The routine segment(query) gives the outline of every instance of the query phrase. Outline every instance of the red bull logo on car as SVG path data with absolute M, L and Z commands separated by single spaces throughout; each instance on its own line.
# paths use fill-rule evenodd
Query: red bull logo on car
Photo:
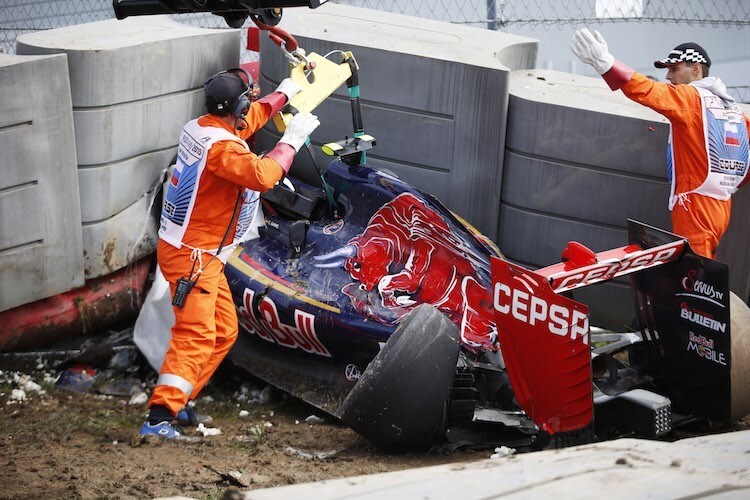
M 372 216 L 363 232 L 335 251 L 315 257 L 318 268 L 344 268 L 355 282 L 342 288 L 355 309 L 371 318 L 386 324 L 396 324 L 417 305 L 427 303 L 433 305 L 459 326 L 462 341 L 470 348 L 495 348 L 496 330 L 493 320 L 492 301 L 488 280 L 489 274 L 486 258 L 478 255 L 457 236 L 443 217 L 414 195 L 405 192 L 384 205 Z
M 267 341 L 292 349 L 300 349 L 308 353 L 315 354 L 326 357 L 331 357 L 330 353 L 318 338 L 315 329 L 315 315 L 296 309 L 294 311 L 294 325 L 287 325 L 282 322 L 279 316 L 276 304 L 266 296 L 258 305 L 260 317 L 256 316 L 253 306 L 255 291 L 246 288 L 243 294 L 243 304 L 238 309 L 238 318 L 240 325 L 246 329 L 249 333 L 254 334 Z
M 689 339 L 687 347 L 687 351 L 692 351 L 696 353 L 701 357 L 726 367 L 727 361 L 725 354 L 715 350 L 713 339 L 708 339 L 702 335 L 697 335 L 692 332 L 689 332 Z

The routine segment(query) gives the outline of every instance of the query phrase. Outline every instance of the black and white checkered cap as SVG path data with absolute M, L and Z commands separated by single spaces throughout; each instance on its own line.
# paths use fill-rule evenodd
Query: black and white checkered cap
M 711 63 L 710 59 L 706 51 L 699 45 L 692 42 L 687 42 L 679 45 L 672 50 L 667 57 L 654 62 L 654 66 L 657 68 L 664 68 L 684 61 L 689 62 L 695 62 L 704 64 L 710 67 Z

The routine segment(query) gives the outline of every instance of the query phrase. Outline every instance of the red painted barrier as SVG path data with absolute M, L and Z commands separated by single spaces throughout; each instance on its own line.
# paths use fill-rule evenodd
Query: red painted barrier
M 0 313 L 0 352 L 20 351 L 44 347 L 61 340 L 91 333 L 132 317 L 136 316 L 145 297 L 148 274 L 154 260 L 153 256 L 149 256 L 109 275 L 86 281 L 83 287 L 35 302 L 23 305 Z

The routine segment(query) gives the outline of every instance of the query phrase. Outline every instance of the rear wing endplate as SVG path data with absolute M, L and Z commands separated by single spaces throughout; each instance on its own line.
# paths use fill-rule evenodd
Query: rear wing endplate
M 688 246 L 685 239 L 634 221 L 629 222 L 629 245 L 596 254 L 579 243 L 570 243 L 563 253 L 564 262 L 533 271 L 495 257 L 491 258 L 493 289 L 493 303 L 500 345 L 507 370 L 518 403 L 540 429 L 550 434 L 584 429 L 593 420 L 593 390 L 590 360 L 590 331 L 588 306 L 559 294 L 572 290 L 663 265 L 680 259 Z

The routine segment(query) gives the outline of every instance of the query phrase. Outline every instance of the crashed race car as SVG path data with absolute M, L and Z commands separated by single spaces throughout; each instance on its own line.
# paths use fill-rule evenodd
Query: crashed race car
M 225 269 L 239 315 L 240 333 L 229 359 L 257 377 L 331 414 L 382 448 L 399 448 L 443 443 L 504 444 L 524 451 L 629 436 L 670 439 L 674 428 L 699 422 L 726 425 L 749 413 L 750 309 L 729 290 L 727 265 L 695 255 L 682 237 L 630 220 L 629 243 L 621 248 L 596 253 L 573 241 L 562 251 L 562 262 L 534 271 L 509 263 L 491 241 L 431 196 L 387 173 L 367 166 L 367 151 L 376 145 L 375 138 L 364 133 L 356 86 L 357 65 L 351 53 L 343 53 L 339 67 L 352 95 L 353 137 L 322 146 L 334 159 L 324 169 L 313 160 L 295 163 L 287 179 L 262 196 L 266 224 L 258 239 L 236 248 Z M 587 306 L 572 299 L 576 289 L 629 275 L 637 319 L 631 332 L 609 332 L 590 326 Z M 309 85 L 310 59 L 323 69 L 324 62 L 311 53 L 291 73 L 303 85 Z M 291 104 L 306 112 L 319 103 L 321 94 L 305 90 Z
M 437 441 L 501 443 L 521 448 L 571 444 L 624 436 L 668 437 L 673 427 L 701 420 L 725 425 L 748 413 L 746 329 L 750 322 L 747 306 L 729 291 L 727 266 L 695 255 L 682 238 L 631 221 L 631 245 L 598 254 L 571 244 L 566 262 L 533 272 L 505 261 L 492 244 L 430 196 L 383 172 L 340 158 L 330 164 L 324 177 L 335 195 L 340 217 L 327 217 L 322 189 L 294 181 L 294 191 L 279 186 L 266 196 L 266 226 L 259 239 L 237 249 L 225 268 L 238 312 L 242 332 L 229 358 L 258 377 L 336 417 L 378 445 L 386 448 L 429 444 Z M 618 334 L 590 328 L 587 307 L 565 296 L 571 290 L 630 273 L 640 330 Z
M 338 62 L 300 49 L 293 38 L 251 8 L 284 3 L 235 0 L 260 28 L 267 30 L 292 64 L 291 76 L 303 89 L 274 121 L 281 132 L 295 111 L 311 111 L 345 82 L 350 92 L 353 136 L 322 146 L 334 160 L 322 166 L 308 145 L 309 159 L 299 152 L 286 180 L 261 196 L 265 223 L 258 238 L 237 247 L 224 268 L 239 316 L 240 334 L 228 358 L 255 376 L 333 416 L 382 448 L 425 447 L 433 444 L 494 446 L 500 444 L 527 451 L 629 436 L 670 439 L 673 428 L 698 422 L 724 426 L 750 413 L 750 309 L 729 291 L 727 265 L 695 255 L 683 238 L 631 220 L 628 245 L 598 254 L 573 241 L 563 250 L 561 263 L 533 271 L 506 261 L 494 243 L 430 195 L 367 163 L 367 153 L 377 141 L 365 132 L 359 101 L 358 68 L 352 52 L 335 51 Z M 590 326 L 587 306 L 574 300 L 575 289 L 629 275 L 637 320 L 629 332 L 609 332 Z M 131 8 L 121 16 L 199 10 L 191 0 L 114 0 Z M 210 10 L 211 0 L 199 4 Z

